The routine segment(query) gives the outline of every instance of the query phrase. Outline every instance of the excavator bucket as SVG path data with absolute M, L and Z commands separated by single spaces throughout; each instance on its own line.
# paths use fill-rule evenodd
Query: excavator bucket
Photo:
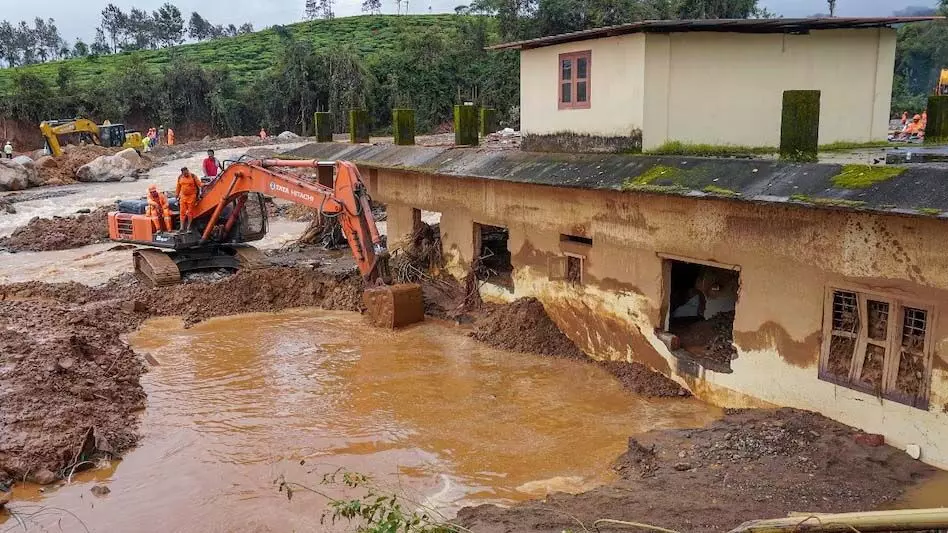
M 421 285 L 415 284 L 400 284 L 396 285 L 373 287 L 365 290 L 363 297 L 363 302 L 366 308 L 366 315 L 374 326 L 391 329 L 397 328 L 420 322 L 424 319 L 424 304 Z

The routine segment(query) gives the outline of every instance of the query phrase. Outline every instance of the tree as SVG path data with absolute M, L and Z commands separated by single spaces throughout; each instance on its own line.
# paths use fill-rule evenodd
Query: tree
M 37 36 L 34 30 L 24 21 L 20 21 L 14 34 L 14 46 L 21 52 L 21 64 L 32 64 L 36 62 L 36 52 Z
M 829 16 L 831 17 L 835 17 L 837 0 L 827 0 L 828 7 L 829 11 Z
M 180 44 L 183 40 L 184 28 L 184 23 L 182 15 L 179 9 L 171 3 L 166 2 L 158 10 L 153 12 L 152 16 L 154 35 L 155 40 L 162 43 L 166 46 L 171 46 L 176 44 Z
M 212 33 L 212 24 L 205 19 L 204 19 L 198 12 L 192 12 L 188 25 L 189 29 L 188 33 L 191 38 L 200 41 L 210 38 Z
M 248 22 L 243 24 L 238 28 L 238 34 L 249 34 L 254 32 L 254 28 L 252 23 Z
M 88 56 L 90 52 L 89 47 L 85 42 L 80 39 L 77 39 L 73 46 L 72 53 L 72 57 L 84 57 Z
M 677 18 L 684 19 L 741 19 L 748 18 L 755 13 L 757 6 L 757 0 L 680 0 L 677 11 Z
M 137 8 L 132 8 L 129 13 L 127 18 L 126 35 L 130 38 L 130 42 L 126 42 L 123 47 L 125 50 L 139 50 L 153 48 L 157 48 L 155 25 L 154 19 L 145 11 Z
M 19 50 L 17 46 L 17 41 L 16 28 L 10 22 L 3 20 L 0 24 L 0 57 L 7 62 L 8 67 L 12 67 L 16 66 L 19 60 Z
M 101 13 L 102 22 L 101 27 L 110 37 L 112 44 L 111 50 L 118 51 L 118 40 L 123 34 L 128 26 L 128 16 L 117 6 L 111 3 L 106 6 Z
M 229 24 L 226 28 L 224 32 L 226 36 L 231 37 L 236 36 L 238 33 L 238 28 L 233 24 Z
M 109 53 L 110 49 L 106 40 L 105 31 L 99 26 L 96 30 L 96 37 L 90 49 L 90 53 L 93 55 L 105 55 Z
M 362 5 L 362 11 L 372 14 L 379 14 L 381 11 L 381 0 L 363 0 Z

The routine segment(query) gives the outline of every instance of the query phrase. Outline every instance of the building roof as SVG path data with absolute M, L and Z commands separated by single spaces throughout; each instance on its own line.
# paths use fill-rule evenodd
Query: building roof
M 813 18 L 736 19 L 662 20 L 651 20 L 598 28 L 526 40 L 505 43 L 487 47 L 488 50 L 527 49 L 571 42 L 603 38 L 634 33 L 722 32 L 731 33 L 769 34 L 776 33 L 805 34 L 813 30 L 852 29 L 888 27 L 899 24 L 923 22 L 943 19 L 943 17 L 925 16 L 927 17 Z
M 471 178 L 583 189 L 608 190 L 631 194 L 656 194 L 786 205 L 791 204 L 809 208 L 868 211 L 948 219 L 948 164 L 919 164 L 899 166 L 878 166 L 813 163 L 802 164 L 767 160 L 725 159 L 617 154 L 580 154 L 542 153 L 474 148 L 399 146 L 389 144 L 355 145 L 344 143 L 314 143 L 289 152 L 284 157 L 326 160 L 351 160 L 363 169 L 377 168 L 431 174 L 448 178 Z

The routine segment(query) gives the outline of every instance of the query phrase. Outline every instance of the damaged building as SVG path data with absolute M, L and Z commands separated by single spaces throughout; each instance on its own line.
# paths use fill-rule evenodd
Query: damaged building
M 298 149 L 294 155 L 322 160 L 343 159 L 358 162 L 373 198 L 387 205 L 390 247 L 396 248 L 419 226 L 422 211 L 439 212 L 442 249 L 449 273 L 462 278 L 475 269 L 485 299 L 538 298 L 559 327 L 593 359 L 637 361 L 672 378 L 706 401 L 725 407 L 787 406 L 817 411 L 836 420 L 880 434 L 893 446 L 919 445 L 922 461 L 948 468 L 948 319 L 941 314 L 948 306 L 948 167 L 928 164 L 878 167 L 866 164 L 802 163 L 746 158 L 717 159 L 659 155 L 569 153 L 461 148 L 319 143 Z M 685 117 L 676 118 L 665 103 L 667 127 L 649 142 L 649 119 L 623 123 L 643 132 L 646 146 L 677 140 L 743 144 L 748 129 L 765 143 L 780 142 L 780 93 L 795 89 L 823 90 L 820 141 L 875 139 L 883 135 L 888 112 L 894 40 L 890 26 L 905 19 L 836 19 L 832 22 L 754 22 L 686 31 L 670 22 L 658 30 L 643 22 L 632 31 L 610 29 L 524 43 L 524 73 L 542 64 L 551 88 L 563 81 L 563 53 L 569 62 L 571 87 L 534 93 L 524 84 L 524 103 L 524 134 L 566 130 L 580 136 L 609 136 L 609 131 L 585 129 L 586 119 L 540 118 L 542 114 L 585 112 L 617 94 L 605 87 L 611 67 L 599 59 L 600 50 L 645 45 L 645 111 L 649 106 L 649 44 L 654 36 L 675 63 L 679 52 L 698 53 L 692 41 L 775 41 L 776 55 L 790 55 L 797 62 L 824 52 L 843 57 L 850 33 L 864 67 L 830 74 L 839 62 L 809 62 L 807 78 L 792 74 L 766 84 L 767 118 L 734 128 L 733 120 L 717 130 L 706 130 L 719 100 L 710 96 Z M 560 106 L 568 88 L 570 100 L 592 99 L 588 109 Z M 860 95 L 838 93 L 835 82 Z M 592 80 L 585 90 L 577 89 L 578 80 Z M 694 78 L 692 89 L 699 91 L 705 82 Z M 847 97 L 853 100 L 840 111 L 837 104 Z M 829 53 L 816 43 L 825 37 Z M 711 66 L 697 73 L 708 77 Z

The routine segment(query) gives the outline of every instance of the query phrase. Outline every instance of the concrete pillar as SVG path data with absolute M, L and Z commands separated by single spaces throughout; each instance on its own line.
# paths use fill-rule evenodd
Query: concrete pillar
M 794 161 L 816 161 L 819 147 L 820 109 L 821 92 L 817 90 L 790 90 L 783 93 L 783 103 L 781 127 L 780 155 L 782 159 Z
M 314 115 L 315 130 L 316 142 L 332 142 L 332 117 L 330 112 L 315 112 Z
M 386 204 L 388 246 L 390 250 L 401 248 L 407 243 L 414 230 L 415 218 L 414 209 L 410 206 L 391 202 Z
M 455 105 L 454 111 L 455 144 L 462 146 L 478 146 L 478 118 L 477 107 L 472 105 Z
M 494 133 L 498 130 L 497 117 L 497 113 L 494 108 L 480 108 L 480 134 L 483 138 L 492 133 Z
M 393 131 L 394 137 L 394 144 L 399 145 L 415 145 L 415 118 L 413 109 L 399 109 L 397 108 L 392 110 Z
M 925 139 L 925 144 L 944 143 L 948 143 L 948 96 L 929 96 L 927 112 L 928 116 Z
M 369 143 L 369 115 L 367 111 L 363 109 L 350 109 L 349 114 L 349 127 L 350 143 Z

